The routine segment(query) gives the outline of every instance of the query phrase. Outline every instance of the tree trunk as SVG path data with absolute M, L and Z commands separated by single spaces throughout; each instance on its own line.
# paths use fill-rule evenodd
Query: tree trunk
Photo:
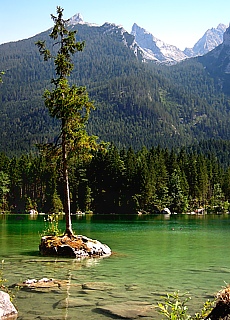
M 64 210 L 66 221 L 66 227 L 65 234 L 71 238 L 72 235 L 73 237 L 72 224 L 71 220 L 70 203 L 70 194 L 69 187 L 68 170 L 67 161 L 66 142 L 66 136 L 65 132 L 62 132 L 62 150 L 63 166 L 63 170 L 64 190 Z

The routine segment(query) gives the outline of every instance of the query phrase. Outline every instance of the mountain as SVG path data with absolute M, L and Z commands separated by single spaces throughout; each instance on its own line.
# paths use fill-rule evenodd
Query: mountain
M 213 28 L 206 31 L 202 38 L 195 44 L 193 48 L 186 48 L 183 52 L 175 46 L 167 44 L 160 40 L 155 37 L 150 33 L 143 28 L 139 27 L 135 22 L 130 33 L 134 36 L 137 43 L 143 52 L 143 57 L 147 60 L 151 60 L 160 63 L 173 64 L 186 59 L 197 56 L 201 56 L 212 50 L 223 42 L 223 35 L 227 27 L 223 24 L 218 24 L 217 28 Z
M 89 26 L 98 26 L 97 24 L 93 23 L 85 22 L 82 15 L 79 13 L 77 13 L 69 19 L 68 20 L 67 24 L 69 27 L 73 27 L 79 24 L 85 24 Z
M 202 37 L 193 47 L 194 48 L 186 48 L 183 52 L 189 57 L 201 56 L 209 52 L 219 45 L 223 42 L 223 35 L 227 28 L 227 26 L 223 24 L 220 24 L 215 28 L 208 29 Z
M 134 35 L 135 39 L 137 43 L 143 51 L 143 57 L 147 60 L 152 60 L 156 62 L 163 63 L 173 63 L 186 59 L 187 57 L 181 50 L 176 47 L 172 45 L 167 44 L 160 40 L 155 37 L 150 33 L 143 28 L 139 27 L 135 22 L 132 27 L 132 29 L 131 34 Z
M 203 57 L 191 58 L 170 66 L 157 63 L 143 63 L 144 55 L 133 34 L 130 34 L 121 27 L 110 23 L 98 26 L 86 23 L 77 15 L 69 27 L 77 30 L 77 41 L 85 40 L 85 49 L 73 57 L 74 69 L 69 82 L 86 86 L 90 97 L 94 102 L 96 110 L 91 113 L 87 129 L 91 133 L 96 135 L 102 140 L 112 142 L 120 148 L 132 147 L 137 150 L 144 146 L 149 147 L 158 145 L 172 148 L 214 138 L 221 139 L 230 139 L 230 90 L 223 92 L 219 79 L 218 63 L 216 63 L 216 74 L 211 67 L 216 58 L 211 55 L 217 48 Z M 44 90 L 52 87 L 50 80 L 54 74 L 54 68 L 51 62 L 44 62 L 34 43 L 39 40 L 45 40 L 48 46 L 52 47 L 49 35 L 50 29 L 31 38 L 15 42 L 0 45 L 0 70 L 4 70 L 3 82 L 0 86 L 0 137 L 1 141 L 0 152 L 5 152 L 11 156 L 35 150 L 35 144 L 53 141 L 59 132 L 60 123 L 49 116 L 48 112 L 44 105 L 43 96 Z M 226 30 L 223 46 L 227 47 L 229 35 Z M 220 55 L 224 61 L 229 58 L 224 55 L 230 55 L 227 50 Z
M 122 26 L 118 26 L 113 23 L 106 22 L 101 27 L 96 24 L 85 22 L 84 21 L 82 16 L 79 12 L 72 17 L 68 20 L 68 24 L 70 28 L 75 28 L 76 25 L 83 24 L 93 27 L 97 27 L 101 29 L 103 34 L 110 35 L 117 34 L 120 39 L 123 43 L 127 47 L 134 52 L 134 53 L 139 59 L 143 61 L 144 57 L 143 51 L 141 47 L 140 49 L 135 39 L 135 37 L 126 31 Z
M 134 39 L 130 37 L 130 34 L 121 26 L 117 26 L 114 24 L 108 23 L 103 24 L 107 30 L 106 32 L 111 33 L 115 28 L 119 28 L 122 35 L 124 35 L 124 42 L 128 36 L 129 39 L 127 44 L 131 49 L 135 51 L 138 56 L 144 60 L 151 60 L 155 62 L 171 64 L 176 63 L 185 59 L 197 56 L 201 56 L 207 53 L 212 50 L 223 42 L 223 35 L 226 30 L 227 26 L 221 23 L 215 28 L 208 29 L 202 37 L 197 42 L 192 48 L 187 48 L 183 51 L 173 45 L 167 44 L 161 40 L 157 38 L 152 34 L 141 27 L 134 23 L 132 27 L 131 33 L 134 37 Z M 82 15 L 79 12 L 69 19 L 69 25 L 73 27 L 74 26 L 80 24 L 86 24 L 90 26 L 95 26 L 97 25 L 84 22 Z
M 81 14 L 79 13 L 77 13 L 68 20 L 68 24 L 69 26 L 73 26 L 79 24 L 83 24 L 85 23 Z
M 131 50 L 140 61 L 143 61 L 144 57 L 144 55 L 142 50 L 143 49 L 139 47 L 136 41 L 134 36 L 126 31 L 122 26 L 118 26 L 114 24 L 108 23 L 106 23 L 101 26 L 101 29 L 104 35 L 109 35 L 118 37 L 119 41 L 121 41 L 125 46 Z
M 206 70 L 214 80 L 215 84 L 219 91 L 229 95 L 230 91 L 230 27 L 228 27 L 225 32 L 223 36 L 223 43 L 205 55 L 197 59 L 203 65 Z

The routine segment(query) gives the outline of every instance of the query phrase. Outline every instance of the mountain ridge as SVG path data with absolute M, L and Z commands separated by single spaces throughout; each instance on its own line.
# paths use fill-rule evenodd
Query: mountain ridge
M 175 46 L 168 44 L 157 38 L 152 34 L 141 27 L 134 23 L 131 33 L 135 36 L 136 43 L 143 49 L 144 56 L 147 60 L 151 60 L 160 63 L 177 63 L 183 60 L 194 57 L 203 55 L 207 53 L 212 50 L 223 42 L 223 36 L 225 31 L 227 27 L 223 24 L 219 24 L 216 28 L 208 29 L 202 37 L 194 44 L 193 48 L 187 48 L 183 51 Z
M 143 63 L 143 53 L 137 44 L 134 36 L 130 34 L 123 28 L 114 24 L 106 23 L 101 26 L 94 26 L 82 23 L 70 27 L 77 31 L 77 41 L 86 41 L 84 51 L 78 53 L 73 58 L 74 68 L 70 82 L 86 86 L 91 99 L 95 102 L 96 110 L 91 114 L 87 129 L 90 134 L 95 134 L 103 140 L 112 142 L 120 148 L 133 147 L 135 150 L 144 146 L 149 147 L 158 145 L 172 148 L 216 137 L 220 139 L 230 139 L 230 128 L 228 119 L 230 118 L 230 104 L 227 92 L 223 95 L 215 74 L 211 75 L 204 63 L 197 58 L 188 59 L 172 66 L 168 66 L 151 63 Z M 39 40 L 45 40 L 48 46 L 52 45 L 49 37 L 50 29 L 31 38 L 16 42 L 0 45 L 0 70 L 6 70 L 3 81 L 0 87 L 0 135 L 1 141 L 0 150 L 12 155 L 33 150 L 35 144 L 53 141 L 59 131 L 59 123 L 50 117 L 43 101 L 43 93 L 46 88 L 51 88 L 50 80 L 53 76 L 54 69 L 50 62 L 44 63 L 34 43 Z
M 186 59 L 187 57 L 182 51 L 175 46 L 167 44 L 161 40 L 155 37 L 150 33 L 143 28 L 139 27 L 135 22 L 130 33 L 134 36 L 137 43 L 142 49 L 144 54 L 144 58 L 148 60 L 153 60 L 153 61 L 162 63 L 163 62 L 171 63 L 178 62 L 178 61 Z
M 200 39 L 196 42 L 192 48 L 186 48 L 182 51 L 174 45 L 165 43 L 165 42 L 157 38 L 150 32 L 134 23 L 130 32 L 124 29 L 122 25 L 117 25 L 113 23 L 106 22 L 102 25 L 106 25 L 109 30 L 109 24 L 112 28 L 116 27 L 120 28 L 124 33 L 134 35 L 135 41 L 131 47 L 135 48 L 137 53 L 139 45 L 139 56 L 142 56 L 142 60 L 153 61 L 159 63 L 173 64 L 192 57 L 201 56 L 207 53 L 212 50 L 223 42 L 223 35 L 227 28 L 227 26 L 220 22 L 216 28 L 208 29 Z M 82 15 L 79 12 L 69 19 L 68 24 L 74 26 L 78 24 L 86 24 L 90 26 L 99 26 L 95 24 L 91 24 L 87 22 L 84 22 Z
M 201 38 L 197 41 L 193 47 L 194 48 L 187 48 L 183 51 L 188 55 L 188 57 L 200 56 L 205 54 L 211 51 L 223 42 L 223 37 L 225 32 L 228 26 L 221 23 L 220 22 L 216 28 L 214 28 L 208 29 Z M 190 52 L 187 54 L 188 49 Z

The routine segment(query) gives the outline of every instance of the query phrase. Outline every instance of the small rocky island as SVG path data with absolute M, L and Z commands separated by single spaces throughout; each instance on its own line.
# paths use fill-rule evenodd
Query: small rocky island
M 41 255 L 48 256 L 60 256 L 81 258 L 92 257 L 101 257 L 110 256 L 112 252 L 110 248 L 105 244 L 103 244 L 97 240 L 94 240 L 82 235 L 72 235 L 70 238 L 67 234 L 62 236 L 44 236 L 41 238 L 41 242 L 39 246 L 39 250 Z

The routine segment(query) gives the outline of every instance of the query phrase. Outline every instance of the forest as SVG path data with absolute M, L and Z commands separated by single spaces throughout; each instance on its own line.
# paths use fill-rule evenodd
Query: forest
M 102 214 L 114 213 L 125 214 L 143 213 L 156 214 L 161 212 L 168 207 L 172 213 L 181 213 L 196 212 L 203 209 L 211 213 L 219 213 L 228 212 L 230 204 L 230 164 L 226 165 L 225 161 L 230 151 L 230 143 L 226 141 L 206 141 L 200 144 L 187 149 L 183 148 L 176 150 L 158 147 L 147 148 L 143 147 L 139 151 L 135 151 L 131 148 L 119 150 L 115 145 L 110 144 L 105 148 L 95 151 L 92 158 L 84 161 L 76 157 L 71 163 L 69 170 L 71 201 L 71 210 L 73 214 L 78 211 Z M 9 158 L 6 154 L 0 153 L 0 205 L 2 211 L 8 210 L 15 213 L 27 213 L 32 209 L 41 212 L 57 213 L 63 210 L 62 174 L 58 161 L 51 162 L 41 155 L 25 155 Z
M 85 43 L 84 53 L 79 52 L 73 60 L 74 68 L 70 78 L 70 83 L 85 86 L 96 108 L 91 112 L 87 127 L 87 133 L 98 137 L 99 143 L 103 141 L 108 142 L 106 146 L 93 151 L 92 157 L 84 161 L 76 154 L 69 165 L 69 176 L 71 200 L 71 212 L 116 213 L 148 213 L 153 214 L 163 212 L 165 207 L 174 213 L 196 212 L 200 210 L 211 212 L 225 212 L 229 211 L 230 195 L 230 129 L 229 125 L 230 107 L 230 92 L 221 90 L 221 75 L 208 72 L 211 57 L 190 59 L 171 67 L 144 62 L 129 47 L 133 41 L 133 36 L 122 33 L 120 29 L 109 24 L 98 27 L 77 25 L 77 40 Z M 38 151 L 36 145 L 48 145 L 56 141 L 60 130 L 60 120 L 50 117 L 43 100 L 44 89 L 49 90 L 55 70 L 51 63 L 43 60 L 34 44 L 41 38 L 50 46 L 49 30 L 29 39 L 0 45 L 0 70 L 4 70 L 3 82 L 0 87 L 0 117 L 1 121 L 0 134 L 1 138 L 0 155 L 0 210 L 25 213 L 33 209 L 39 212 L 63 212 L 63 198 L 61 166 L 58 159 L 51 159 Z
M 132 147 L 136 152 L 144 146 L 148 148 L 159 145 L 164 148 L 175 148 L 191 144 L 208 139 L 230 139 L 230 129 L 229 125 L 230 109 L 229 91 L 223 93 L 220 86 L 219 74 L 210 74 L 204 66 L 201 58 L 187 60 L 174 66 L 166 66 L 140 61 L 127 44 L 133 42 L 132 35 L 124 39 L 124 35 L 118 27 L 107 24 L 100 27 L 77 25 L 77 41 L 85 41 L 85 48 L 73 58 L 74 68 L 69 81 L 79 86 L 85 86 L 96 108 L 91 114 L 87 126 L 87 131 L 91 134 L 98 136 L 101 140 L 114 143 L 119 149 Z M 58 134 L 60 126 L 58 121 L 50 117 L 44 105 L 43 96 L 44 89 L 51 89 L 50 79 L 54 76 L 54 69 L 51 62 L 44 62 L 35 46 L 35 42 L 41 39 L 46 41 L 50 46 L 49 30 L 30 38 L 16 42 L 7 43 L 0 46 L 0 69 L 5 71 L 3 82 L 0 87 L 0 134 L 1 140 L 0 151 L 5 152 L 9 156 L 19 156 L 36 150 L 35 144 L 52 142 Z

